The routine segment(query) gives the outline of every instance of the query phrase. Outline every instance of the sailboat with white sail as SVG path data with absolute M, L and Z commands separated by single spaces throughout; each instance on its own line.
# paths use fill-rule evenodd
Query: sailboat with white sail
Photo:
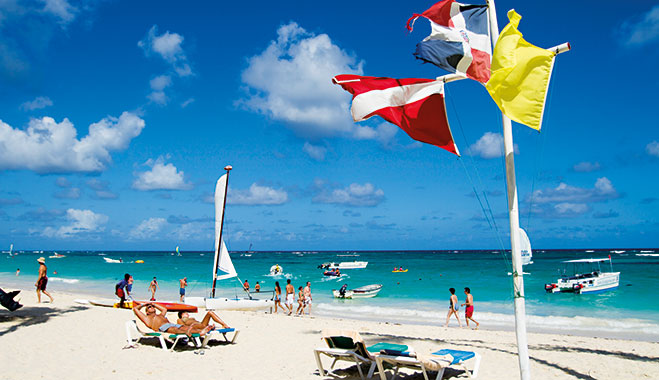
M 212 288 L 209 297 L 186 297 L 186 303 L 200 307 L 204 307 L 209 310 L 246 310 L 265 309 L 273 306 L 273 301 L 269 299 L 256 299 L 247 291 L 247 297 L 235 297 L 231 298 L 215 297 L 216 284 L 218 280 L 237 279 L 242 289 L 242 283 L 239 278 L 231 259 L 229 252 L 223 239 L 222 234 L 226 201 L 226 191 L 228 187 L 228 177 L 232 166 L 226 166 L 224 169 L 228 172 L 220 177 L 216 183 L 215 194 L 215 253 L 212 270 L 213 275 Z

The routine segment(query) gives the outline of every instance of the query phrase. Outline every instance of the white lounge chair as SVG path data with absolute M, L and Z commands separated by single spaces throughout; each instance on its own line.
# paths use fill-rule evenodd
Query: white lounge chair
M 394 370 L 393 376 L 391 380 L 395 379 L 400 368 L 404 368 L 421 369 L 425 380 L 429 380 L 428 371 L 437 371 L 436 380 L 441 379 L 446 368 L 452 365 L 456 365 L 463 369 L 469 378 L 476 379 L 478 374 L 481 358 L 480 354 L 470 351 L 464 351 L 443 349 L 426 356 L 419 356 L 412 354 L 390 352 L 385 354 L 376 355 L 376 363 L 380 374 L 381 380 L 387 380 L 384 368 L 384 363 L 388 363 L 392 365 Z M 474 368 L 471 373 L 464 362 L 474 359 Z
M 366 378 L 371 378 L 377 367 L 375 359 L 376 355 L 383 349 L 390 349 L 407 350 L 408 346 L 383 343 L 379 343 L 370 347 L 366 347 L 362 338 L 358 332 L 354 331 L 332 330 L 326 330 L 322 332 L 323 338 L 328 347 L 316 348 L 314 352 L 320 376 L 324 376 L 325 374 L 320 355 L 322 354 L 334 359 L 330 367 L 330 371 L 338 361 L 347 361 L 356 364 L 361 380 L 365 378 L 360 364 L 365 364 L 369 365 L 369 370 Z
M 234 343 L 240 331 L 240 330 L 233 328 L 227 328 L 225 329 L 219 329 L 213 330 L 206 334 L 202 343 L 202 347 L 207 347 L 208 340 L 214 339 L 220 335 L 223 336 L 224 340 L 228 343 Z M 229 333 L 233 333 L 232 339 L 228 339 L 227 334 L 231 334 Z
M 166 341 L 170 341 L 172 343 L 171 350 L 173 351 L 177 343 L 183 338 L 187 338 L 187 335 L 183 334 L 175 334 L 164 332 L 145 331 L 139 328 L 137 322 L 134 320 L 128 320 L 125 325 L 128 346 L 133 346 L 139 342 L 142 338 L 157 338 L 160 342 L 162 349 L 168 351 Z M 200 340 L 200 334 L 191 334 L 193 340 L 197 347 L 202 347 L 202 344 Z M 208 336 L 206 336 L 204 341 L 207 342 Z

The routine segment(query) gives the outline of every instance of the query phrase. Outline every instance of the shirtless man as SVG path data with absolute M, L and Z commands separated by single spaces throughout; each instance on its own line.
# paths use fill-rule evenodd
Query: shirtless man
M 243 287 L 245 291 L 249 293 L 250 289 L 250 284 L 249 286 L 248 280 L 245 280 L 243 284 Z
M 459 308 L 457 295 L 456 297 L 455 293 L 455 289 L 454 288 L 450 288 L 449 290 L 451 294 L 449 310 L 447 315 L 445 327 L 448 327 L 449 322 L 451 315 L 455 315 L 455 316 L 458 321 L 460 327 L 462 327 L 461 324 L 458 313 Z
M 167 309 L 161 305 L 149 303 L 145 303 L 138 306 L 134 306 L 133 310 L 135 314 L 143 323 L 154 331 L 171 333 L 174 334 L 184 334 L 190 337 L 192 333 L 197 333 L 204 335 L 213 328 L 209 326 L 201 328 L 193 326 L 185 326 L 182 324 L 176 324 L 170 323 L 166 317 Z M 140 311 L 145 307 L 145 312 Z M 159 314 L 155 311 L 160 311 L 160 314 Z
M 292 284 L 290 279 L 287 279 L 286 292 L 286 303 L 285 301 L 286 306 L 289 310 L 288 316 L 289 315 L 291 315 L 293 311 L 293 306 L 295 299 L 295 290 Z
M 466 305 L 465 314 L 465 318 L 467 326 L 468 328 L 469 326 L 469 322 L 470 320 L 476 323 L 476 328 L 475 326 L 474 330 L 477 330 L 479 326 L 479 323 L 472 318 L 474 310 L 473 295 L 470 294 L 470 288 L 465 286 L 464 291 L 464 292 L 466 296 L 466 303 L 462 304 L 462 307 Z
M 303 292 L 304 296 L 304 306 L 309 308 L 308 309 L 308 315 L 311 315 L 312 298 L 311 293 L 310 286 L 310 282 L 307 282 Z
M 148 290 L 149 291 L 150 291 L 152 295 L 150 301 L 155 301 L 155 294 L 158 288 L 158 284 L 155 276 L 149 285 Z
M 53 297 L 46 291 L 46 287 L 48 279 L 47 274 L 47 267 L 45 264 L 45 257 L 41 257 L 37 260 L 39 264 L 39 274 L 36 284 L 35 282 L 37 296 L 38 300 L 38 303 L 41 303 L 41 291 L 50 298 L 50 302 L 53 303 L 54 301 Z
M 230 328 L 226 323 L 221 320 L 217 314 L 212 311 L 208 311 L 204 317 L 201 322 L 195 319 L 190 317 L 188 312 L 184 311 L 179 311 L 177 323 L 186 326 L 192 326 L 193 328 L 197 328 L 202 329 L 210 326 L 212 331 L 215 329 L 215 325 L 209 325 L 211 319 L 221 325 L 226 329 Z
M 185 289 L 187 286 L 187 277 L 183 277 L 185 278 L 179 280 L 180 282 L 180 302 L 184 302 L 185 296 Z

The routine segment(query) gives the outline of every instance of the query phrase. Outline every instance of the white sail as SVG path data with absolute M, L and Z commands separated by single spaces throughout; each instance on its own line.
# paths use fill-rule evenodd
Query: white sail
M 519 227 L 520 247 L 521 254 L 522 260 L 522 265 L 532 264 L 532 250 L 530 241 L 524 229 L 520 228 Z
M 217 268 L 213 268 L 213 277 L 221 280 L 238 276 L 236 272 L 223 239 L 222 240 L 221 249 L 219 249 L 219 242 L 222 224 L 222 215 L 224 207 L 225 193 L 227 179 L 227 175 L 225 174 L 218 179 L 215 190 L 215 256 L 214 263 L 218 263 Z M 220 273 L 217 272 L 219 268 Z

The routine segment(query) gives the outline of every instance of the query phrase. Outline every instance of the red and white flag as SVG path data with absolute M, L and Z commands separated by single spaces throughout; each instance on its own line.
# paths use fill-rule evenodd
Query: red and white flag
M 402 79 L 396 79 L 384 77 L 370 77 L 348 74 L 336 76 L 331 80 L 353 95 L 351 111 L 354 121 L 362 121 L 377 115 L 403 129 L 412 139 L 437 146 L 459 156 L 458 149 L 454 142 L 447 118 L 444 99 L 444 82 L 435 80 L 410 78 Z

